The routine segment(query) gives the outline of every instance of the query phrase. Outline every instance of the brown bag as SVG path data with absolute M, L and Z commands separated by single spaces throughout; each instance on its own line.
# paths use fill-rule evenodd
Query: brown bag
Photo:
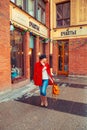
M 60 89 L 58 85 L 59 84 L 54 83 L 52 87 L 52 95 L 56 96 L 60 94 Z

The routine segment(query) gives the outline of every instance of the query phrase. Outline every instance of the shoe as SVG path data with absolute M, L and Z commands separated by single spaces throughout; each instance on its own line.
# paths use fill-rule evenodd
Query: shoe
M 41 106 L 44 106 L 44 104 L 45 103 L 41 102 Z
M 46 100 L 45 105 L 45 107 L 48 107 L 48 102 Z

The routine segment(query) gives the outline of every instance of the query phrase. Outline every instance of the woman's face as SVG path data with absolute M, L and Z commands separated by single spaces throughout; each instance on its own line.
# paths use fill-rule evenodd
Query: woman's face
M 45 59 L 42 59 L 42 61 L 45 65 L 47 62 L 47 58 L 43 58 Z

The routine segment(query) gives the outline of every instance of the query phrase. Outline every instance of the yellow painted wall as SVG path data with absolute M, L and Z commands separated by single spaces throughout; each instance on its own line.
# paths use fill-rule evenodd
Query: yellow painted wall
M 53 40 L 57 40 L 62 39 L 60 40 L 73 38 L 77 38 L 81 37 L 79 38 L 87 37 L 87 0 L 70 0 L 70 22 L 70 27 L 66 28 L 68 27 L 64 28 L 56 28 L 56 4 L 63 2 L 69 1 L 69 0 L 50 0 L 50 30 L 51 28 L 50 33 L 51 42 L 50 45 L 50 53 L 52 53 L 52 46 Z M 67 31 L 72 31 L 76 30 L 76 34 L 74 35 L 67 35 L 61 36 L 61 32 L 65 32 L 68 30 L 66 29 L 70 29 Z
M 87 24 L 87 0 L 70 0 L 70 9 L 71 10 L 70 13 L 70 26 L 79 25 Z M 54 28 L 56 28 L 56 4 L 59 3 L 67 1 L 69 1 L 69 0 L 50 0 L 50 6 L 51 6 L 50 10 L 51 18 L 50 17 L 51 21 L 51 29 Z

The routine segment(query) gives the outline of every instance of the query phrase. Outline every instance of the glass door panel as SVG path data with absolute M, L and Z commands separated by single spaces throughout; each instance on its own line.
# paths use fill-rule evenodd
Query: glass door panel
M 63 48 L 62 44 L 60 45 L 59 46 L 59 71 L 62 71 L 63 69 Z
M 58 74 L 68 74 L 68 41 L 58 41 Z
M 67 73 L 68 69 L 68 42 L 66 42 L 64 46 L 64 71 L 66 71 Z

